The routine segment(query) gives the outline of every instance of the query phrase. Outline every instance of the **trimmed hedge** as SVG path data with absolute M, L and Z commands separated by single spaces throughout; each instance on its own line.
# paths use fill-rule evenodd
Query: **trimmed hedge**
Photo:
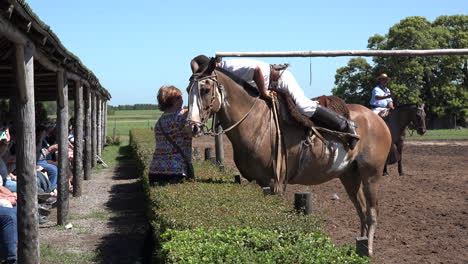
M 181 184 L 150 187 L 148 181 L 148 166 L 154 150 L 154 137 L 151 131 L 136 129 L 130 131 L 130 144 L 138 161 L 138 170 L 142 178 L 149 206 L 148 212 L 157 246 L 154 250 L 155 262 L 168 263 L 368 263 L 370 259 L 358 257 L 352 247 L 339 248 L 332 244 L 329 239 L 321 232 L 320 221 L 316 216 L 306 216 L 297 214 L 290 203 L 279 195 L 264 195 L 260 187 L 254 184 L 235 184 L 233 174 L 220 169 L 205 161 L 194 161 L 196 179 Z

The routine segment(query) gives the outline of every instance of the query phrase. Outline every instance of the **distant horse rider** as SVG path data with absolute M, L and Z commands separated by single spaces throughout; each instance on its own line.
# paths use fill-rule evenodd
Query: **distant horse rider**
M 391 78 L 388 77 L 387 74 L 383 73 L 377 77 L 376 80 L 378 81 L 378 85 L 372 90 L 372 97 L 370 101 L 370 103 L 372 110 L 373 111 L 378 114 L 382 111 L 389 109 L 394 109 L 393 102 L 391 95 L 390 89 L 387 86 Z
M 319 122 L 327 126 L 331 129 L 351 134 L 349 145 L 350 149 L 354 149 L 359 137 L 356 132 L 356 123 L 327 108 L 322 106 L 316 101 L 311 100 L 307 98 L 294 77 L 288 70 L 284 69 L 278 70 L 270 64 L 256 60 L 242 58 L 244 59 L 234 59 L 218 62 L 216 66 L 230 72 L 248 82 L 254 81 L 261 95 L 267 99 L 271 99 L 272 95 L 269 89 L 274 88 L 288 93 L 294 101 L 299 112 L 308 117 L 313 121 Z M 208 66 L 210 59 L 202 54 L 193 59 L 199 66 L 198 70 L 201 70 Z M 198 72 L 196 68 L 194 72 Z M 273 87 L 272 83 L 276 83 Z M 192 70 L 194 66 L 192 63 Z

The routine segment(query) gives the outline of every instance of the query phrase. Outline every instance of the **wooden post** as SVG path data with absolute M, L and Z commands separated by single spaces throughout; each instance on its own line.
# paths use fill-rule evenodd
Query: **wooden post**
M 102 109 L 103 107 L 102 114 L 102 141 L 103 149 L 106 144 L 106 140 L 107 116 L 107 103 L 104 99 L 102 102 Z
M 96 132 L 97 132 L 96 127 L 96 112 L 97 114 L 96 107 L 96 94 L 93 92 L 91 95 L 92 102 L 92 106 L 91 121 L 92 121 L 91 125 L 92 137 L 92 145 L 91 162 L 93 169 L 96 165 L 97 143 L 97 139 Z
M 91 117 L 91 102 L 92 104 L 91 95 L 91 88 L 87 87 L 86 91 L 85 110 L 85 133 L 84 164 L 84 180 L 89 180 L 91 179 L 92 157 L 92 140 Z
M 234 182 L 238 184 L 241 184 L 241 175 L 234 175 Z
M 357 237 L 356 240 L 356 253 L 360 256 L 369 256 L 368 239 L 367 237 Z
M 57 73 L 57 90 L 58 94 L 57 103 L 57 116 L 58 138 L 58 177 L 57 222 L 58 225 L 65 225 L 68 220 L 69 184 L 68 173 L 69 169 L 68 152 L 68 84 L 64 70 L 60 69 Z
M 97 148 L 97 155 L 101 156 L 102 144 L 101 145 L 102 139 L 101 133 L 102 131 L 101 126 L 102 124 L 101 113 L 102 115 L 101 100 L 99 96 L 96 96 L 96 111 L 97 109 L 96 118 L 96 122 Z
M 210 148 L 205 148 L 205 161 L 210 161 L 212 160 L 212 156 L 211 153 L 212 149 Z
M 80 197 L 82 194 L 82 183 L 84 175 L 83 170 L 83 107 L 83 87 L 81 81 L 75 81 L 75 100 L 74 105 L 75 113 L 74 136 L 74 152 L 73 191 L 73 197 Z
M 263 194 L 266 195 L 271 195 L 272 193 L 272 191 L 270 187 L 262 187 Z
M 296 192 L 294 198 L 295 196 L 294 206 L 297 211 L 304 214 L 304 215 L 308 215 L 312 213 L 312 204 L 311 193 L 309 192 L 298 192 L 297 194 Z
M 16 145 L 17 189 L 18 197 L 17 204 L 18 226 L 18 263 L 30 264 L 39 263 L 38 218 L 38 211 L 36 205 L 37 201 L 36 166 L 35 111 L 34 88 L 34 68 L 33 49 L 28 45 L 16 45 L 16 72 L 17 76 L 16 113 L 16 122 L 17 138 Z

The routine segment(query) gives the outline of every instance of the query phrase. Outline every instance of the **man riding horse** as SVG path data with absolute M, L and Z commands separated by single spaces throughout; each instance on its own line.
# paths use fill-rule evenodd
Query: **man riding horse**
M 383 73 L 375 79 L 378 81 L 378 85 L 372 90 L 372 97 L 370 101 L 371 108 L 374 112 L 378 114 L 382 111 L 389 109 L 393 110 L 394 108 L 393 101 L 391 97 L 390 89 L 386 86 L 391 79 L 384 73 Z
M 348 144 L 350 149 L 354 149 L 359 138 L 356 132 L 356 123 L 321 105 L 316 101 L 308 99 L 292 74 L 286 69 L 277 69 L 271 65 L 264 62 L 251 59 L 232 59 L 218 62 L 216 66 L 230 72 L 248 82 L 254 82 L 262 96 L 268 99 L 272 97 L 272 88 L 287 92 L 293 99 L 299 112 L 309 118 L 313 121 L 324 125 L 331 129 L 351 134 L 351 136 Z M 209 64 L 210 60 L 207 56 L 199 55 L 192 60 L 192 70 L 195 72 L 202 70 Z

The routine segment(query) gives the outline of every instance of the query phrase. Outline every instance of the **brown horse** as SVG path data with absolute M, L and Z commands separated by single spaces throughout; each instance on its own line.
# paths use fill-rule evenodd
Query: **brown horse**
M 405 136 L 406 136 L 405 132 L 409 124 L 413 124 L 416 128 L 416 130 L 419 135 L 423 135 L 426 131 L 425 119 L 426 115 L 424 109 L 424 104 L 406 104 L 402 105 L 396 106 L 394 110 L 384 119 L 389 127 L 392 137 L 392 147 L 389 156 L 393 156 L 393 158 L 389 158 L 384 168 L 383 174 L 388 176 L 387 167 L 388 164 L 393 164 L 398 162 L 398 171 L 400 176 L 404 175 L 402 167 L 402 155 L 404 143 Z
M 189 98 L 188 122 L 195 137 L 201 133 L 209 119 L 215 112 L 223 129 L 232 143 L 235 163 L 243 177 L 255 181 L 262 186 L 272 186 L 274 192 L 279 192 L 284 183 L 311 185 L 320 184 L 335 178 L 340 179 L 356 209 L 361 221 L 361 236 L 368 236 L 369 254 L 373 253 L 373 240 L 377 223 L 378 207 L 378 181 L 381 176 L 391 144 L 391 135 L 384 121 L 377 115 L 361 105 L 348 105 L 351 119 L 358 123 L 358 133 L 361 138 L 353 150 L 349 150 L 341 141 L 324 134 L 327 141 L 323 141 L 317 137 L 309 137 L 305 129 L 293 123 L 285 122 L 281 128 L 277 130 L 274 116 L 268 102 L 259 98 L 257 90 L 244 81 L 225 71 L 216 67 L 213 60 L 209 66 L 194 73 L 188 88 Z M 192 71 L 199 68 L 196 62 L 192 60 Z

